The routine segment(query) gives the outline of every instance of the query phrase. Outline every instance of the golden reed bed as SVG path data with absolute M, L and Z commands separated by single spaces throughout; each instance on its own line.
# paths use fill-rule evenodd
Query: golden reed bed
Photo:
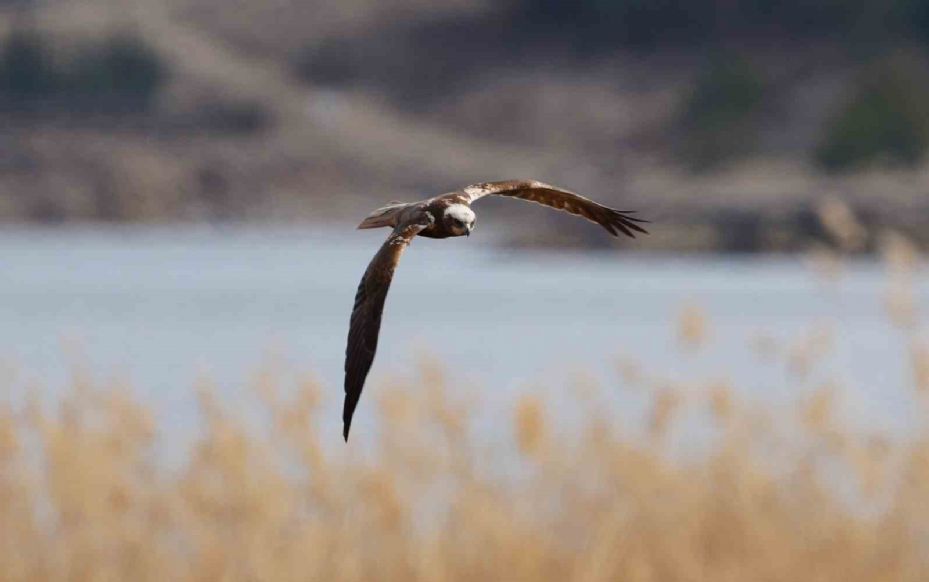
M 152 454 L 157 429 L 148 412 L 119 391 L 97 391 L 79 381 L 51 414 L 34 405 L 0 415 L 0 580 L 490 580 L 769 581 L 924 581 L 929 573 L 929 422 L 909 437 L 892 439 L 843 429 L 833 413 L 833 393 L 824 388 L 779 417 L 748 407 L 725 384 L 657 391 L 641 421 L 627 427 L 600 404 L 594 387 L 578 387 L 583 420 L 569 431 L 551 421 L 555 414 L 540 399 L 527 395 L 513 408 L 511 423 L 492 438 L 479 437 L 464 399 L 455 399 L 438 370 L 426 365 L 418 383 L 379 390 L 376 434 L 369 434 L 364 447 L 319 436 L 319 387 L 308 381 L 281 397 L 269 381 L 262 392 L 270 429 L 255 431 L 225 412 L 208 392 L 201 393 L 203 425 L 180 464 L 165 463 Z M 669 446 L 679 418 L 696 412 L 712 427 L 702 452 L 681 457 Z

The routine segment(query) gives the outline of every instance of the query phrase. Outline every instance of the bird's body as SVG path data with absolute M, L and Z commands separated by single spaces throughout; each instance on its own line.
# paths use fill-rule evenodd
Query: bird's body
M 358 226 L 362 229 L 385 227 L 395 227 L 400 224 L 406 224 L 415 222 L 427 213 L 433 217 L 434 221 L 430 226 L 419 232 L 417 236 L 438 239 L 467 235 L 451 221 L 436 220 L 441 217 L 457 218 L 464 223 L 470 216 L 473 220 L 473 213 L 470 209 L 470 201 L 456 193 L 450 193 L 414 203 L 392 203 L 388 206 L 377 210 Z
M 351 317 L 345 365 L 345 400 L 343 412 L 343 436 L 347 440 L 353 414 L 375 355 L 384 303 L 395 269 L 404 250 L 416 236 L 439 239 L 470 235 L 476 223 L 476 216 L 471 209 L 471 203 L 485 196 L 494 195 L 520 198 L 574 214 L 599 224 L 614 236 L 622 233 L 634 238 L 634 232 L 646 232 L 638 223 L 647 222 L 631 216 L 632 212 L 615 210 L 568 191 L 532 180 L 513 180 L 475 184 L 459 190 L 414 203 L 394 202 L 371 213 L 358 227 L 362 229 L 387 227 L 394 229 L 370 263 L 358 287 Z

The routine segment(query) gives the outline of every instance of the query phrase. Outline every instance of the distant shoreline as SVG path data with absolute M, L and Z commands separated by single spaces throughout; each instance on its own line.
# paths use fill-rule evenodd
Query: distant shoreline
M 672 222 L 653 225 L 654 241 L 651 234 L 631 240 L 613 238 L 594 226 L 582 221 L 570 231 L 544 226 L 540 229 L 516 228 L 507 229 L 500 219 L 494 224 L 482 224 L 482 232 L 461 244 L 465 247 L 504 251 L 571 255 L 576 253 L 665 254 L 696 257 L 714 255 L 771 257 L 808 255 L 825 253 L 837 256 L 871 258 L 880 254 L 879 237 L 872 237 L 860 248 L 852 250 L 840 248 L 828 235 L 818 231 L 802 233 L 786 225 L 782 231 L 785 241 L 791 235 L 796 243 L 790 247 L 765 246 L 751 247 L 720 244 L 737 239 L 720 235 L 715 240 L 705 234 L 712 231 L 703 224 L 704 237 L 673 236 L 675 230 L 700 229 L 701 225 L 682 225 Z M 318 221 L 292 221 L 134 222 L 72 221 L 54 224 L 30 222 L 0 222 L 0 245 L 5 235 L 54 239 L 74 235 L 77 244 L 82 239 L 121 237 L 136 239 L 150 237 L 159 241 L 166 233 L 180 241 L 195 242 L 199 238 L 228 233 L 240 237 L 243 244 L 283 238 L 337 240 L 369 246 L 382 238 L 386 231 L 356 231 L 351 221 L 326 221 L 323 227 Z M 663 235 L 662 230 L 671 231 L 670 235 Z

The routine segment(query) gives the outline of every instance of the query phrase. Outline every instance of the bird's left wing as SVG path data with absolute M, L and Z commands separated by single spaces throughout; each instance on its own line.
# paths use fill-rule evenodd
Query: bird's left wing
M 634 232 L 647 233 L 638 223 L 644 223 L 649 221 L 631 216 L 635 212 L 615 210 L 572 192 L 534 180 L 510 180 L 475 184 L 462 189 L 468 204 L 485 196 L 494 195 L 519 198 L 577 215 L 599 224 L 614 236 L 618 236 L 619 232 L 634 238 Z
M 367 376 L 373 362 L 377 346 L 383 309 L 394 272 L 403 252 L 417 234 L 432 223 L 432 216 L 426 211 L 412 223 L 398 226 L 383 244 L 366 269 L 357 290 L 351 318 L 346 351 L 344 388 L 345 394 L 343 413 L 343 437 L 347 440 L 353 414 L 358 402 Z

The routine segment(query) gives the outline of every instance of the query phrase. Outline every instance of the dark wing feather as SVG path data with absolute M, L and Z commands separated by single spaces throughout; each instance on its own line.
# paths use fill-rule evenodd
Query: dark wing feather
M 403 252 L 412 240 L 429 223 L 406 225 L 393 231 L 369 264 L 358 287 L 351 317 L 346 351 L 345 370 L 345 398 L 343 412 L 343 437 L 347 440 L 353 414 L 359 400 L 365 381 L 374 359 L 377 346 L 383 309 L 395 269 Z
M 649 221 L 631 216 L 635 212 L 616 210 L 602 205 L 589 199 L 569 191 L 540 182 L 531 180 L 512 180 L 508 181 L 481 183 L 466 187 L 463 191 L 469 203 L 485 196 L 492 195 L 514 197 L 533 202 L 580 216 L 600 225 L 613 235 L 617 237 L 619 232 L 634 238 L 636 232 L 647 233 L 647 231 L 637 223 L 645 223 Z

